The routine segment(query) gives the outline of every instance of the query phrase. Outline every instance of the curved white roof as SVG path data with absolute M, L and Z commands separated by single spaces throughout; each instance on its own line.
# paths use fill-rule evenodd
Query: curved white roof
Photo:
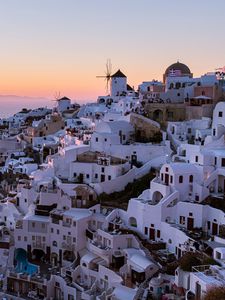
M 128 122 L 124 121 L 113 121 L 111 122 L 99 122 L 96 127 L 96 132 L 109 133 L 119 133 L 120 130 L 128 132 L 130 132 L 134 130 L 133 126 Z
M 176 163 L 171 163 L 167 165 L 168 167 L 172 169 L 174 173 L 198 173 L 198 171 L 197 167 L 193 164 L 187 163 L 178 162 Z M 163 167 L 164 169 L 164 166 Z

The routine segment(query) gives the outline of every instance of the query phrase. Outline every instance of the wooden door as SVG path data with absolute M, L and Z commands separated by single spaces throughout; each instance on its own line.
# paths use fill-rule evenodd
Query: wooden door
M 155 229 L 154 228 L 150 228 L 149 232 L 149 236 L 150 240 L 155 240 Z
M 187 219 L 187 228 L 188 230 L 192 230 L 194 227 L 194 219 L 189 217 Z
M 218 231 L 218 224 L 216 223 L 212 223 L 212 235 L 217 235 Z

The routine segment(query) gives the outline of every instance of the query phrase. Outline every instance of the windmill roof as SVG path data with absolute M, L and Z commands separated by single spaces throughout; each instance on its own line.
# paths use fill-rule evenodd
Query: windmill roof
M 120 69 L 110 77 L 115 77 L 113 78 L 117 77 L 118 78 L 125 77 L 127 76 L 123 74 L 120 70 Z
M 65 96 L 59 99 L 58 100 L 58 101 L 65 100 L 71 100 L 67 97 Z

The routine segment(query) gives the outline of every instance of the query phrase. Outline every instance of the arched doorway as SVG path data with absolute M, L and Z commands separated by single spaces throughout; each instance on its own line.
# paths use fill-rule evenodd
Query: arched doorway
M 130 217 L 129 220 L 129 225 L 133 227 L 137 227 L 137 221 L 135 217 Z
M 156 191 L 155 191 L 152 196 L 152 199 L 154 203 L 158 203 L 163 197 L 164 196 L 160 193 L 162 192 Z

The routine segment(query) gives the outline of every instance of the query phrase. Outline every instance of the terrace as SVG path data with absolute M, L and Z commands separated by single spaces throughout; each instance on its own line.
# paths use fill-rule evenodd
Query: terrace
M 100 164 L 105 165 L 116 165 L 125 164 L 127 161 L 123 159 L 107 155 L 107 156 L 102 154 L 98 152 L 94 152 L 88 151 L 87 152 L 80 154 L 77 156 L 77 160 L 74 162 L 92 163 Z

